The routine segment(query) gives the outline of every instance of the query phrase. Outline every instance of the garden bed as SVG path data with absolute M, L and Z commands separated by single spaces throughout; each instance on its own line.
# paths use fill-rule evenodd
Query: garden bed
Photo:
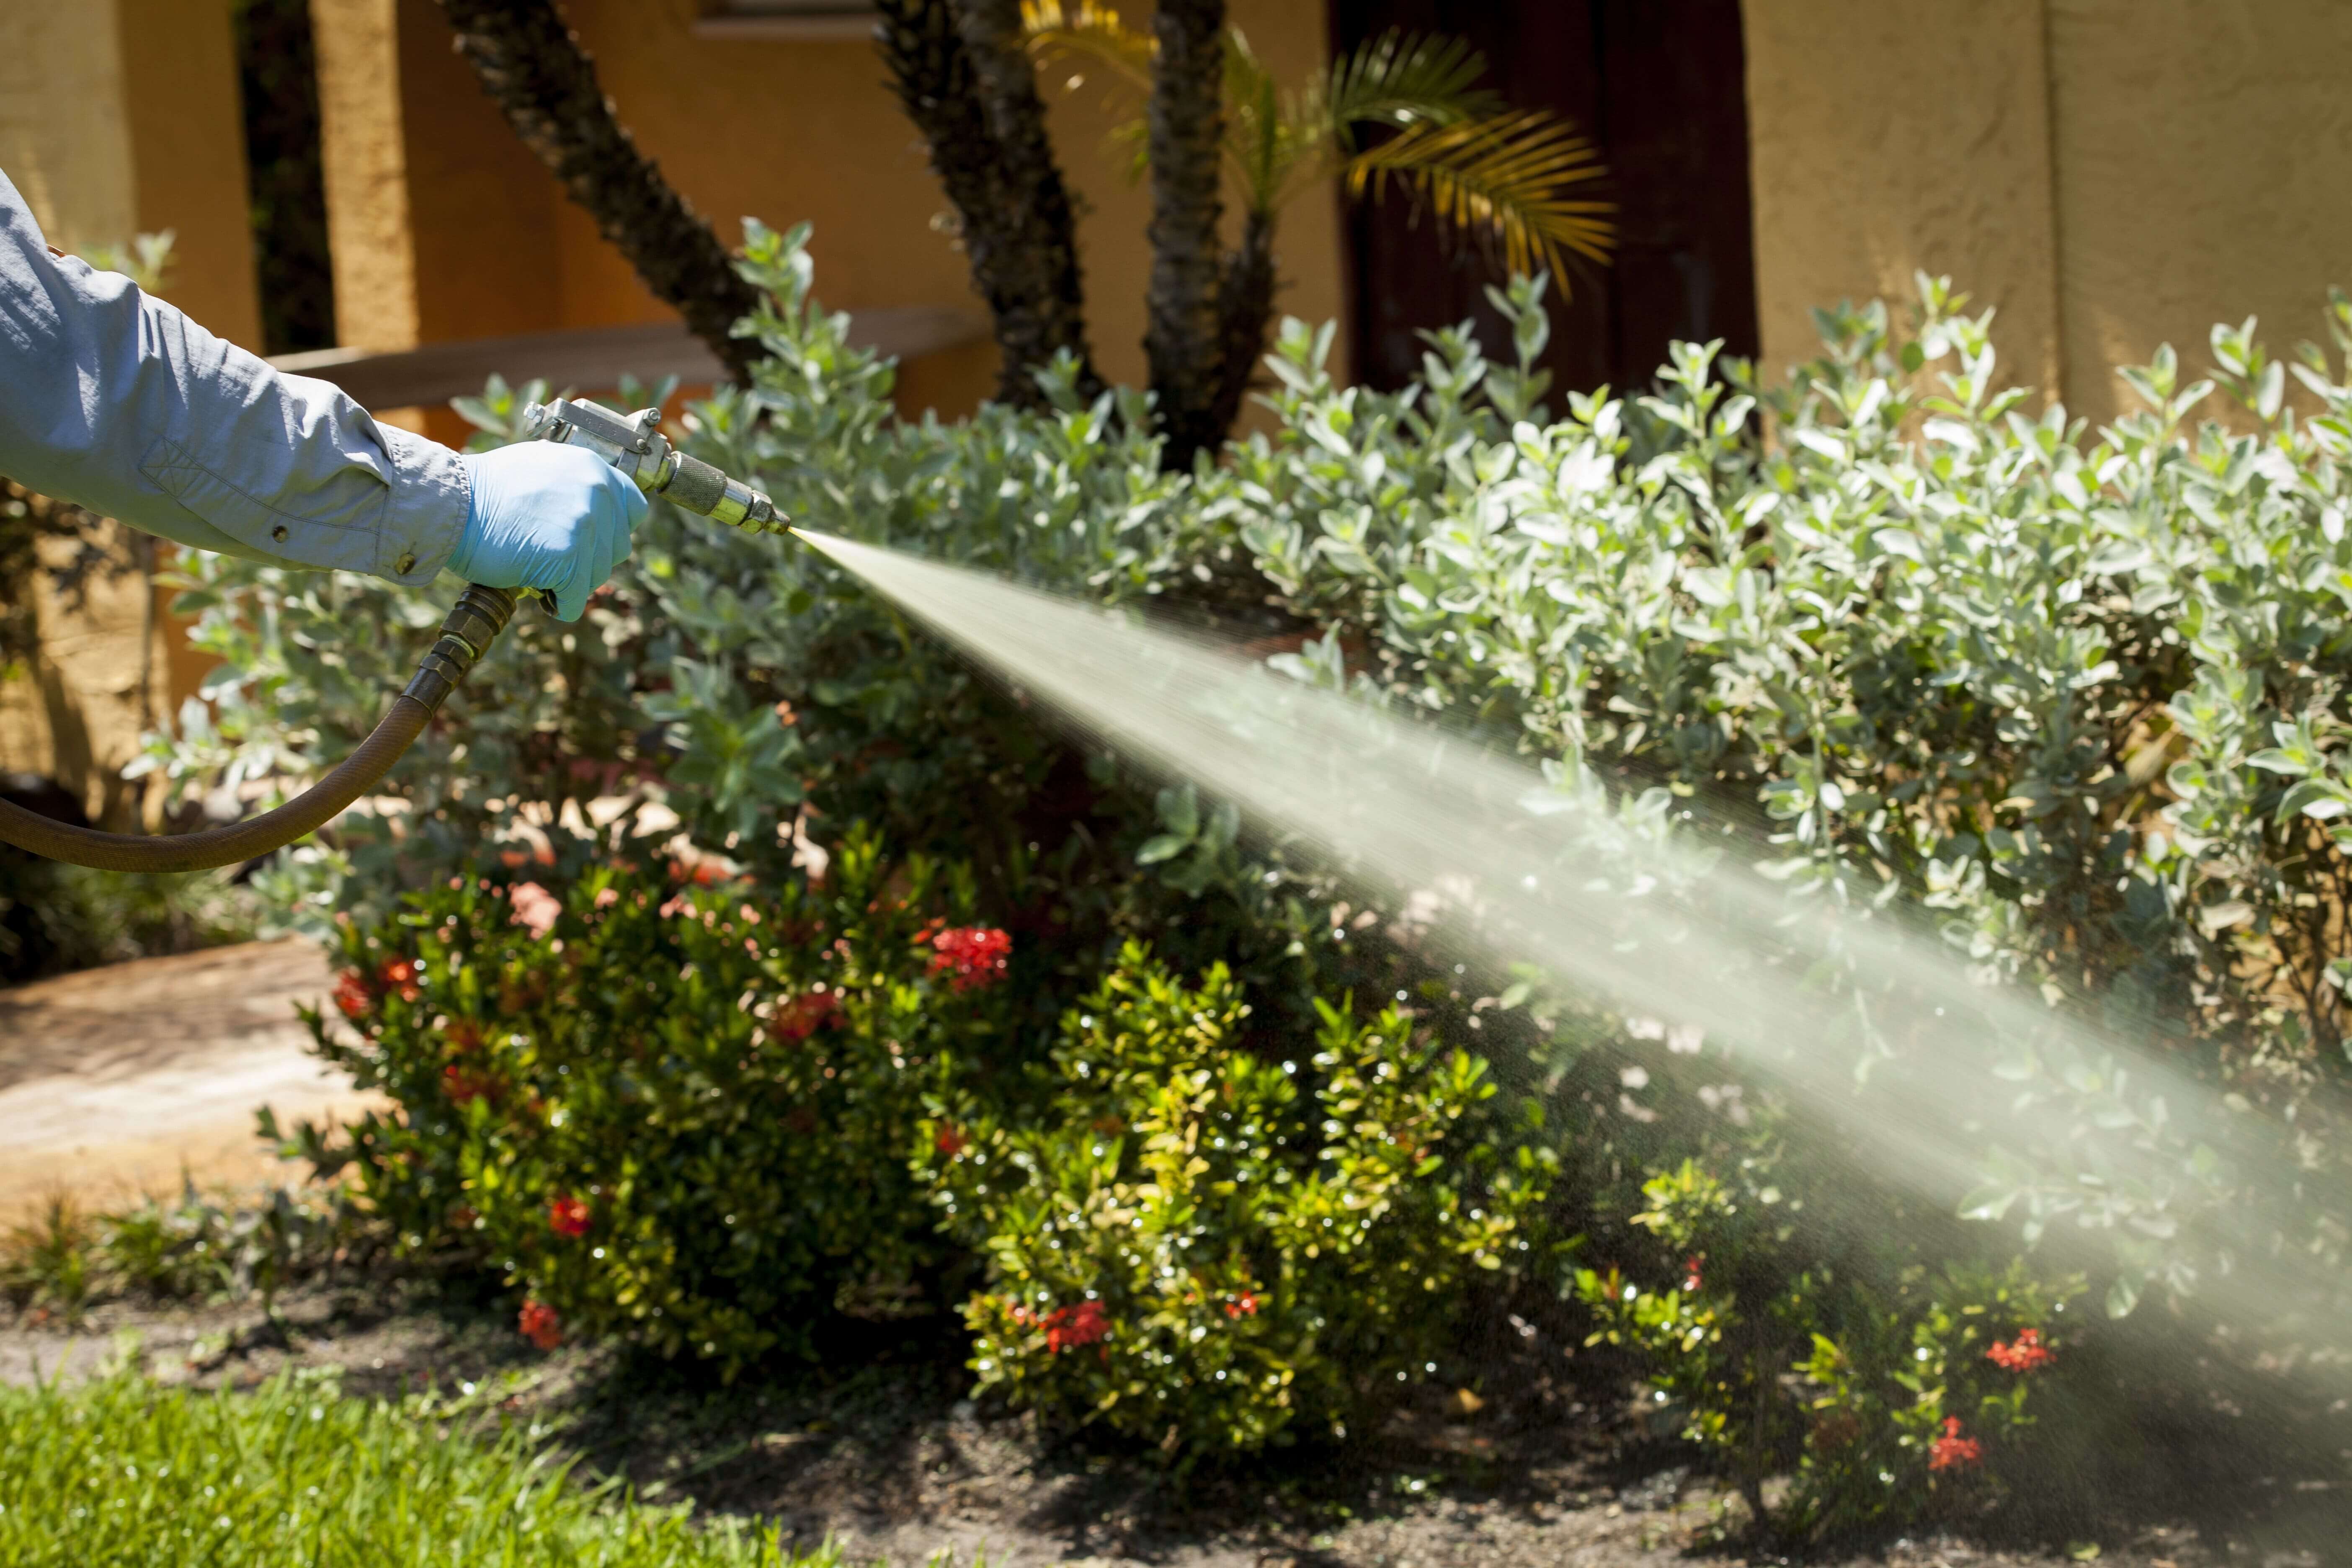
M 289 1369 L 334 1369 L 347 1395 L 388 1396 L 435 1385 L 460 1426 L 544 1427 L 589 1477 L 623 1477 L 645 1500 L 779 1526 L 800 1550 L 833 1538 L 849 1561 L 919 1564 L 942 1549 L 1005 1568 L 1074 1563 L 1180 1568 L 1468 1568 L 1696 1560 L 1731 1567 L 1752 1560 L 1736 1496 L 1690 1469 L 1688 1449 L 1654 1436 L 1640 1406 L 1581 1384 L 1555 1346 L 1521 1347 L 1481 1379 L 1496 1394 L 1472 1412 L 1455 1394 L 1432 1389 L 1372 1441 L 1338 1457 L 1282 1456 L 1239 1472 L 1177 1484 L 1159 1467 L 1086 1443 L 1045 1439 L 1032 1420 L 974 1405 L 948 1340 L 922 1326 L 877 1329 L 865 1344 L 833 1346 L 824 1370 L 722 1387 L 611 1347 L 530 1352 L 503 1310 L 436 1298 L 429 1286 L 373 1284 L 363 1289 L 307 1289 L 283 1300 L 278 1326 L 254 1306 L 163 1309 L 118 1303 L 96 1308 L 74 1332 L 23 1314 L 0 1328 L 0 1383 L 90 1376 L 127 1352 L 159 1384 L 247 1389 Z M 2323 1563 L 2331 1494 L 2305 1491 L 2204 1520 L 2118 1527 L 2096 1559 L 2134 1567 Z M 1813 1553 L 1804 1562 L 1910 1568 L 2047 1568 L 2089 1559 L 2088 1542 L 2029 1545 L 1943 1536 Z

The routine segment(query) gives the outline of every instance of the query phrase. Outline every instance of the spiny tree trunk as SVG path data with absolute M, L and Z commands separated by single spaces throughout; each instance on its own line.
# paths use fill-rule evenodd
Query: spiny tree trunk
M 1160 0 L 1153 21 L 1158 50 L 1147 124 L 1153 211 L 1148 234 L 1153 254 L 1148 296 L 1147 357 L 1171 468 L 1190 469 L 1198 452 L 1216 447 L 1229 425 L 1215 418 L 1223 393 L 1223 335 L 1219 315 L 1222 110 L 1225 0 Z
M 1037 407 L 1044 400 L 1034 374 L 1064 350 L 1077 357 L 1081 395 L 1091 397 L 1102 388 L 1087 349 L 1073 205 L 1052 152 L 1033 68 L 1021 44 L 1019 0 L 878 0 L 880 47 L 902 104 L 928 144 L 933 167 L 956 213 L 974 283 L 989 305 L 1003 359 L 998 400 L 1018 406 Z
M 736 273 L 731 259 L 710 227 L 664 178 L 655 162 L 639 152 L 598 82 L 593 60 L 551 0 L 438 0 L 457 36 L 457 45 L 524 143 L 550 168 L 656 295 L 673 307 L 738 378 L 748 382 L 758 345 L 731 336 L 732 324 L 758 306 L 758 292 Z
M 1276 279 L 1273 248 L 1274 221 L 1271 214 L 1253 211 L 1246 217 L 1240 248 L 1226 258 L 1218 290 L 1217 386 L 1206 423 L 1217 442 L 1230 433 L 1238 418 L 1250 384 L 1264 354 L 1266 328 L 1272 315 Z

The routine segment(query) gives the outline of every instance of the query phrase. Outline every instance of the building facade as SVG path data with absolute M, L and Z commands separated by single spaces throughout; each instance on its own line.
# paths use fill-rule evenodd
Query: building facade
M 1948 274 L 1996 319 L 2007 374 L 2096 421 L 2124 405 L 2115 369 L 2171 342 L 2194 366 L 2213 321 L 2259 316 L 2275 353 L 2317 337 L 2329 285 L 2352 279 L 2352 213 L 2332 198 L 2352 170 L 2352 5 L 2310 0 L 1231 0 L 1232 18 L 1282 79 L 1296 80 L 1388 26 L 1441 28 L 1479 43 L 1510 100 L 1571 112 L 1602 142 L 1624 218 L 1624 248 L 1610 271 L 1579 277 L 1559 316 L 1551 364 L 1568 385 L 1639 384 L 1671 336 L 1718 336 L 1775 375 L 1811 353 L 1814 306 L 1909 292 L 1915 270 Z M 819 296 L 851 312 L 940 311 L 972 322 L 903 366 L 901 407 L 963 413 L 993 384 L 993 353 L 922 150 L 893 99 L 856 0 L 564 0 L 626 125 L 727 241 L 740 216 L 814 224 Z M 457 56 L 433 0 L 310 0 L 335 334 L 346 350 L 393 351 L 521 334 L 657 323 L 667 315 L 510 132 Z M 178 237 L 173 300 L 225 336 L 264 350 L 233 0 L 0 0 L 0 161 L 61 245 L 88 246 L 170 227 Z M 0 767 L 55 773 L 121 816 L 121 791 L 106 782 L 132 748 L 139 723 L 191 689 L 196 671 L 136 584 L 116 583 L 44 629 L 43 665 L 0 684 Z M 1401 204 L 1367 213 L 1318 191 L 1282 215 L 1280 310 L 1345 323 L 1350 370 L 1377 384 L 1410 374 L 1417 329 L 1478 313 L 1483 273 L 1437 244 Z M 1140 380 L 1148 199 L 1107 141 L 1118 114 L 1107 86 L 1055 71 L 1044 82 L 1063 167 L 1078 195 L 1093 346 L 1107 375 Z M 384 416 L 454 440 L 461 432 L 446 410 L 409 407 Z

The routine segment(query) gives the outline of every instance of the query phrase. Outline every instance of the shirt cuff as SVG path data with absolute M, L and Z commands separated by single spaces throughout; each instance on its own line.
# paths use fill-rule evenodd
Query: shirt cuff
M 446 565 L 460 541 L 470 510 L 470 476 L 458 454 L 439 444 L 393 426 L 377 423 L 376 429 L 393 469 L 393 484 L 378 534 L 375 575 L 408 587 L 428 585 Z

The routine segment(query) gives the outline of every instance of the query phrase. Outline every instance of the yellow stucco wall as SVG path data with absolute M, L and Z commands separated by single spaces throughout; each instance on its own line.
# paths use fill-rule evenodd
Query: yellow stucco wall
M 2327 341 L 2321 317 L 2330 284 L 2352 285 L 2352 5 L 2338 0 L 2269 0 L 2227 5 L 2203 0 L 2048 0 L 2053 74 L 2068 404 L 2079 413 L 2104 419 L 2131 398 L 2107 367 L 2145 362 L 2158 343 L 2169 341 L 2189 366 L 2207 364 L 2210 327 L 2255 315 L 2274 354 L 2285 358 L 2298 340 Z
M 1907 296 L 1914 268 L 1949 274 L 1979 301 L 2000 307 L 1995 337 L 2011 377 L 2061 394 L 2072 412 L 2105 421 L 2130 398 L 2113 373 L 2169 342 L 2191 367 L 2204 364 L 2210 325 L 2257 315 L 2274 353 L 2324 334 L 2319 317 L 2330 283 L 2352 283 L 2352 209 L 2340 198 L 2352 174 L 2352 7 L 2336 0 L 1942 0 L 1896 6 L 1876 0 L 1747 0 L 1748 85 L 1764 363 L 1776 374 L 1813 349 L 1809 308 L 1844 297 Z
M 64 4 L 0 3 L 0 164 L 27 200 L 52 244 L 67 250 L 121 244 L 141 232 L 173 231 L 176 237 L 171 291 L 173 301 L 217 333 L 257 349 L 258 312 L 229 0 L 105 0 Z
M 229 0 L 78 0 L 78 4 L 0 4 L 0 165 L 26 195 L 52 242 L 66 249 L 120 243 L 141 232 L 174 231 L 176 255 L 167 291 L 173 302 L 222 336 L 258 349 L 259 327 Z M 121 822 L 135 810 L 137 795 L 115 775 L 135 752 L 142 725 L 193 689 L 202 667 L 137 574 L 95 578 L 86 597 L 69 603 L 37 581 L 43 652 L 37 667 L 0 686 L 0 767 L 47 773 L 79 792 L 92 813 Z M 127 548 L 128 531 L 111 531 L 116 548 Z
M 431 0 L 311 0 L 319 35 L 340 321 L 345 342 L 380 346 L 665 319 L 667 312 L 517 141 L 449 45 L 447 26 Z M 932 221 L 947 205 L 869 40 L 769 41 L 696 37 L 690 7 L 572 0 L 564 6 L 637 142 L 731 247 L 747 215 L 780 226 L 813 222 L 819 295 L 828 306 L 849 310 L 929 304 L 980 310 L 963 258 Z M 1104 144 L 1112 122 L 1099 84 L 1068 92 L 1059 72 L 1047 81 L 1056 147 L 1083 207 L 1081 235 L 1095 352 L 1106 374 L 1140 379 L 1148 199 Z M 1340 235 L 1335 202 L 1316 193 L 1285 214 L 1281 310 L 1321 320 L 1340 310 Z M 1234 17 L 1278 71 L 1295 79 L 1324 60 L 1323 6 L 1300 0 L 1236 0 Z M 982 341 L 901 367 L 901 408 L 966 412 L 994 384 L 994 348 Z M 1149 26 L 1149 6 L 1128 8 L 1130 23 Z M 456 434 L 437 414 L 425 422 L 436 434 Z
M 228 0 L 118 0 L 125 121 L 130 134 L 136 227 L 142 232 L 173 231 L 178 261 L 168 286 L 171 301 L 215 332 L 257 353 L 263 348 L 234 37 Z
M 1915 270 L 1950 274 L 1980 308 L 1997 307 L 1997 343 L 2012 376 L 2036 386 L 2055 385 L 2060 376 L 2058 287 L 2053 244 L 2049 85 L 2044 74 L 2042 0 L 1934 0 L 1896 5 L 1882 0 L 1746 0 L 1744 5 L 1762 369 L 1774 377 L 1819 351 L 1812 308 L 1879 296 L 1896 305 L 1914 295 Z
M 311 0 L 323 150 L 321 162 L 333 264 L 337 340 L 348 347 L 387 350 L 413 347 L 420 341 L 410 216 L 398 33 L 399 0 Z
M 25 196 L 53 243 L 62 248 L 113 243 L 129 237 L 135 221 L 135 185 L 115 8 L 109 5 L 16 4 L 0 7 L 0 165 Z

